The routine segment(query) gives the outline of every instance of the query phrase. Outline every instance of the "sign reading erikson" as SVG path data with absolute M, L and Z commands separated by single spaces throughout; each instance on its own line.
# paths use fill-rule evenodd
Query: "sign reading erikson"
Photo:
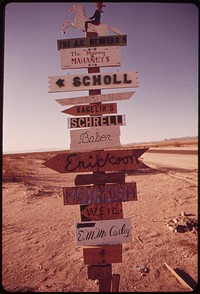
M 110 66 L 120 66 L 120 48 L 119 46 L 117 47 L 100 47 L 88 48 L 66 49 L 61 49 L 60 51 L 61 63 L 61 68 L 64 69 L 70 69 L 79 68 L 92 67 L 99 66 L 103 67 Z
M 92 221 L 84 222 L 76 222 L 76 237 L 77 245 L 93 245 L 114 244 L 120 244 L 130 242 L 132 241 L 131 232 L 131 224 L 130 219 L 119 219 L 115 220 Z
M 84 152 L 74 153 L 60 153 L 54 156 L 43 163 L 46 167 L 50 168 L 60 173 L 85 172 L 94 171 L 92 172 L 111 171 L 134 170 L 139 168 L 139 162 L 138 158 L 145 152 L 149 149 L 147 148 L 141 148 L 137 149 L 126 149 L 103 151 Z

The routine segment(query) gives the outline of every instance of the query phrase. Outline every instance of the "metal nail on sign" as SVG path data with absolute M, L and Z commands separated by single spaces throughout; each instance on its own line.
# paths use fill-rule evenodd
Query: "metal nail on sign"
M 130 219 L 117 219 L 115 220 L 110 220 L 81 222 L 77 222 L 75 223 L 76 235 L 76 241 L 77 245 L 91 245 L 118 244 L 127 243 L 132 241 L 131 230 L 131 224 Z
M 61 69 L 67 69 L 84 68 L 102 66 L 100 67 L 120 66 L 120 48 L 119 46 L 117 47 L 100 47 L 88 48 L 66 49 L 61 49 L 60 52 Z
M 49 76 L 49 93 L 62 92 L 81 91 L 86 90 L 99 89 L 126 88 L 130 88 L 139 87 L 138 72 L 121 72 L 113 73 L 100 73 L 83 75 L 79 74 L 75 75 L 57 76 Z

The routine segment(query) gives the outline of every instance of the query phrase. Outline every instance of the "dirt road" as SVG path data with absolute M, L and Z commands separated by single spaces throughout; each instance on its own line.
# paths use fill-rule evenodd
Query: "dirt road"
M 174 169 L 174 168 L 179 169 L 197 170 L 198 168 L 198 157 L 197 150 L 173 149 L 168 149 L 164 148 L 166 149 L 151 149 L 142 156 L 144 162 L 150 166 L 156 168 L 166 167 Z

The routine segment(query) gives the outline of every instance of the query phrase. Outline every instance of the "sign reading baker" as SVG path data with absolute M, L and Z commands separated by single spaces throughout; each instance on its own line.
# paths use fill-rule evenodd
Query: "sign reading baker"
M 76 151 L 91 150 L 103 149 L 107 148 L 118 147 L 120 146 L 120 126 L 114 126 L 110 127 L 106 127 L 94 128 L 75 130 L 71 130 L 70 133 L 71 142 L 70 146 L 70 150 Z
M 138 76 L 138 72 L 119 72 L 115 73 L 102 73 L 82 75 L 80 74 L 75 75 L 57 76 L 49 76 L 49 93 L 60 92 L 64 92 L 79 91 L 96 89 L 125 88 L 130 88 L 139 87 Z

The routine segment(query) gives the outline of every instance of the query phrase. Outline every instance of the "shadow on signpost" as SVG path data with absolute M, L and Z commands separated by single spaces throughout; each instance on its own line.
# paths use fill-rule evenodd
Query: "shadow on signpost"
M 177 274 L 193 289 L 195 289 L 197 286 L 198 285 L 194 279 L 187 273 L 183 270 L 178 268 L 176 268 L 174 269 Z

